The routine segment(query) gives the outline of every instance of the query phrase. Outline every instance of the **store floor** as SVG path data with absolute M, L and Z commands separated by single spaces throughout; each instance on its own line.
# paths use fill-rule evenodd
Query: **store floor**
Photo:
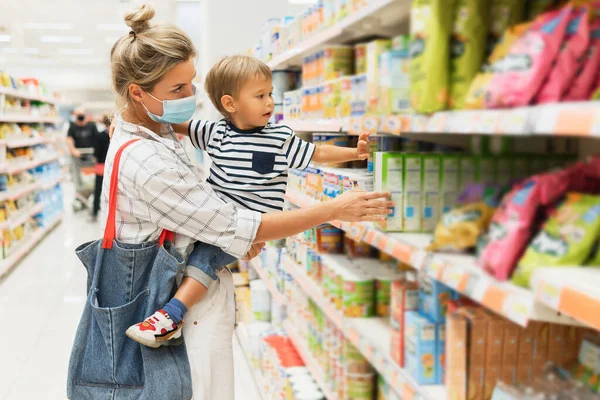
M 80 244 L 100 237 L 101 225 L 88 223 L 85 214 L 71 214 L 69 203 L 64 221 L 43 240 L 0 284 L 0 318 L 2 329 L 0 333 L 0 400 L 65 400 L 66 377 L 70 350 L 85 298 L 85 270 L 73 251 Z M 259 395 L 244 355 L 234 339 L 235 380 L 237 399 L 250 400 L 260 400 Z

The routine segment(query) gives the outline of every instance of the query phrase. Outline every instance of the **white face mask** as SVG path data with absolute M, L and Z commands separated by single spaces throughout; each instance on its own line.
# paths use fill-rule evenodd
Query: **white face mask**
M 155 100 L 163 104 L 163 116 L 158 116 L 149 111 L 146 106 L 142 103 L 142 105 L 146 110 L 150 118 L 156 122 L 168 124 L 176 124 L 185 122 L 191 119 L 196 109 L 196 88 L 194 84 L 192 87 L 193 95 L 185 98 L 173 100 L 162 100 L 158 99 L 149 93 L 146 93 Z

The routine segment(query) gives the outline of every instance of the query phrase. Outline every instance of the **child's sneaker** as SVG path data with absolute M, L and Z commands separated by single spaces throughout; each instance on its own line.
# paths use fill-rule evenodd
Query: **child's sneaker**
M 157 348 L 161 346 L 179 344 L 175 340 L 180 338 L 182 334 L 182 329 L 183 321 L 176 325 L 166 312 L 161 309 L 145 320 L 128 328 L 125 334 L 133 340 L 148 347 Z

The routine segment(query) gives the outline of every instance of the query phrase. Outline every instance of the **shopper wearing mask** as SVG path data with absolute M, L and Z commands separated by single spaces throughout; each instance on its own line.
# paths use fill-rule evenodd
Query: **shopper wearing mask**
M 95 124 L 87 119 L 86 112 L 84 108 L 76 108 L 73 112 L 74 119 L 70 124 L 67 135 L 67 143 L 71 157 L 71 168 L 72 176 L 77 188 L 82 186 L 81 176 L 77 164 L 82 155 L 80 149 L 90 149 L 94 147 L 95 138 L 98 132 Z
M 183 399 L 208 400 L 234 400 L 232 339 L 235 320 L 234 286 L 230 270 L 222 269 L 203 300 L 189 310 L 184 330 L 185 345 L 149 349 L 126 337 L 125 330 L 163 305 L 172 297 L 185 270 L 186 260 L 192 249 L 205 243 L 218 247 L 234 257 L 251 259 L 259 254 L 266 241 L 289 237 L 331 220 L 354 221 L 378 221 L 393 206 L 386 193 L 349 192 L 333 200 L 304 209 L 263 214 L 238 208 L 221 200 L 209 185 L 201 181 L 200 173 L 188 157 L 170 125 L 189 120 L 194 112 L 193 85 L 196 51 L 189 37 L 179 29 L 168 25 L 149 26 L 155 10 L 146 5 L 124 18 L 132 31 L 114 44 L 111 53 L 113 84 L 118 96 L 120 115 L 117 119 L 106 161 L 102 203 L 108 212 L 104 239 L 80 246 L 76 252 L 88 270 L 88 295 L 71 354 L 67 392 L 69 399 Z
M 110 138 L 108 132 L 111 122 L 109 115 L 104 115 L 101 122 L 98 124 L 100 128 L 95 136 L 94 143 L 94 156 L 96 160 L 95 176 L 96 174 L 93 207 L 91 218 L 92 222 L 96 222 L 100 208 L 100 204 L 103 181 L 104 169 L 104 165 L 110 142 Z

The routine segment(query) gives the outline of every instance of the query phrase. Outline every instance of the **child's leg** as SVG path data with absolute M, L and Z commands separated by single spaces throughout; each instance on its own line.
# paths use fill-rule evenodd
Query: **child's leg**
M 181 334 L 182 319 L 189 308 L 204 298 L 209 288 L 217 278 L 216 270 L 233 262 L 235 258 L 225 253 L 219 248 L 198 241 L 188 259 L 184 278 L 174 297 L 160 310 L 156 312 L 143 322 L 131 326 L 126 333 L 130 338 L 142 344 L 152 347 L 157 347 L 168 344 L 169 340 L 179 338 Z

